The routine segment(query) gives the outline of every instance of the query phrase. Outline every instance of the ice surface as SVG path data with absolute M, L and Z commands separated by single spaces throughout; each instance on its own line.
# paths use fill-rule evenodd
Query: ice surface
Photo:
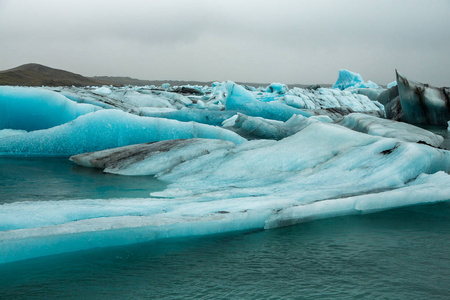
M 137 116 L 117 110 L 102 110 L 79 117 L 68 123 L 48 129 L 30 132 L 24 134 L 5 137 L 0 140 L 0 155 L 15 156 L 68 156 L 80 153 L 89 152 L 140 143 L 174 139 L 201 138 L 222 139 L 241 144 L 245 139 L 230 131 L 217 127 L 190 122 L 190 123 L 172 120 Z
M 144 175 L 154 175 L 169 169 L 185 161 L 208 154 L 212 151 L 219 149 L 229 149 L 234 147 L 235 143 L 227 141 L 207 139 L 197 139 L 176 140 L 169 140 L 152 143 L 140 144 L 121 147 L 94 152 L 81 154 L 73 156 L 70 159 L 81 166 L 101 168 L 104 172 L 125 175 L 141 176 Z
M 372 135 L 394 138 L 409 142 L 424 142 L 435 147 L 440 146 L 444 141 L 443 137 L 418 127 L 405 123 L 375 117 L 359 113 L 347 115 L 340 124 L 346 127 L 354 130 Z
M 29 131 L 49 128 L 66 123 L 82 115 L 101 109 L 102 108 L 87 104 L 78 104 L 57 93 L 40 88 L 28 87 L 22 87 L 0 86 L 0 129 L 17 129 Z
M 440 88 L 434 87 L 407 79 L 406 77 L 397 72 L 398 89 L 402 111 L 402 120 L 408 123 L 415 124 L 445 125 L 450 118 L 450 89 L 445 87 Z
M 347 91 L 342 91 L 334 89 L 319 88 L 315 90 L 296 88 L 292 88 L 283 98 L 286 104 L 297 108 L 313 110 L 332 108 L 337 108 L 348 107 L 357 112 L 378 111 L 384 111 L 384 107 L 376 101 L 372 101 L 369 97 L 361 93 L 361 94 L 355 93 L 362 90 L 368 90 L 368 92 L 372 97 L 378 93 L 371 89 L 359 89 L 354 93 Z
M 191 121 L 204 124 L 215 125 L 220 125 L 224 121 L 237 113 L 237 111 L 230 110 L 226 111 L 214 110 L 210 110 L 191 108 L 183 108 L 179 110 L 175 110 L 165 111 L 160 109 L 156 110 L 152 110 L 141 108 L 141 114 L 144 116 L 172 119 L 180 121 L 187 122 Z
M 122 174 L 141 174 L 146 169 L 156 172 L 159 179 L 171 183 L 166 190 L 152 194 L 156 198 L 140 199 L 97 199 L 12 203 L 0 205 L 0 241 L 0 263 L 39 256 L 98 247 L 121 245 L 171 237 L 200 235 L 257 228 L 262 229 L 290 225 L 314 219 L 343 215 L 368 213 L 396 207 L 449 200 L 450 196 L 450 167 L 450 152 L 425 145 L 359 133 L 341 126 L 317 121 L 310 123 L 299 132 L 280 141 L 266 140 L 249 141 L 238 145 L 222 141 L 198 140 L 192 142 L 180 141 L 162 151 L 165 142 L 157 142 L 144 156 L 150 160 L 137 167 L 138 160 L 120 167 Z M 105 167 L 109 161 L 121 162 L 120 153 L 128 153 L 130 158 L 142 152 L 140 147 L 128 147 L 126 151 L 116 152 L 112 155 L 89 154 L 85 160 L 89 163 L 98 158 Z
M 27 131 L 23 130 L 5 129 L 1 130 L 0 131 L 0 138 L 16 135 L 27 133 Z

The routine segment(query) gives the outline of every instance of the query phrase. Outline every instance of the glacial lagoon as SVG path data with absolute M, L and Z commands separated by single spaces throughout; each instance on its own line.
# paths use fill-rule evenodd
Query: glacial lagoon
M 446 299 L 450 291 L 447 280 L 450 276 L 450 202 L 396 209 L 368 215 L 340 217 L 314 221 L 272 230 L 251 230 L 199 237 L 177 238 L 124 246 L 93 249 L 2 264 L 0 268 L 0 299 L 54 298 L 75 298 L 92 299 L 100 297 L 113 299 L 136 298 L 215 299 L 295 298 L 300 299 L 333 298 Z M 149 193 L 165 189 L 165 184 L 148 176 L 129 177 L 103 173 L 95 169 L 80 167 L 64 158 L 1 158 L 1 194 L 11 201 L 35 201 L 94 198 L 148 197 Z M 446 134 L 445 129 L 434 128 L 435 133 Z M 449 143 L 448 134 L 444 143 Z

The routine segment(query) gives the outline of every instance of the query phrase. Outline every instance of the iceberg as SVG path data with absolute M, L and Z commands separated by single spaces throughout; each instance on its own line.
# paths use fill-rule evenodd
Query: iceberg
M 438 148 L 444 141 L 443 137 L 426 130 L 406 123 L 383 119 L 359 113 L 354 113 L 345 117 L 340 124 L 348 128 L 371 135 L 395 138 L 403 141 L 424 143 Z
M 66 123 L 73 120 L 82 115 L 99 110 L 102 108 L 88 104 L 79 104 L 57 93 L 40 88 L 24 87 L 0 86 L 0 104 L 2 108 L 0 111 L 0 129 L 13 129 L 30 131 L 49 128 Z
M 226 110 L 232 110 L 240 112 L 249 116 L 260 117 L 267 119 L 282 121 L 286 121 L 295 114 L 298 114 L 307 117 L 311 116 L 311 114 L 302 110 L 291 107 L 278 102 L 261 102 L 256 99 L 253 94 L 242 87 L 228 80 L 226 87 L 228 96 L 225 100 L 225 106 Z
M 81 153 L 95 151 L 140 143 L 174 139 L 205 138 L 230 140 L 235 143 L 241 143 L 247 140 L 228 130 L 212 126 L 190 122 L 181 122 L 173 120 L 137 116 L 117 110 L 101 110 L 80 117 L 68 123 L 48 129 L 29 132 L 24 134 L 9 136 L 0 139 L 0 156 L 59 156 L 63 157 Z
M 383 104 L 385 108 L 385 114 L 386 118 L 391 119 L 397 121 L 402 121 L 403 114 L 399 95 L 398 86 L 396 85 L 380 93 L 377 99 L 379 103 Z
M 281 140 L 256 140 L 237 144 L 228 142 L 207 140 L 160 142 L 79 156 L 82 165 L 96 166 L 129 175 L 145 174 L 145 170 L 170 184 L 164 191 L 152 193 L 148 199 L 96 199 L 8 203 L 0 206 L 0 263 L 35 257 L 99 247 L 123 245 L 173 237 L 200 235 L 251 229 L 267 229 L 296 224 L 315 219 L 345 215 L 370 213 L 391 208 L 450 200 L 450 152 L 421 144 L 357 132 L 339 125 L 321 122 L 311 122 L 299 132 Z
M 446 125 L 448 120 L 450 120 L 450 88 L 445 87 L 439 88 L 413 81 L 408 79 L 403 75 L 396 71 L 399 95 L 402 111 L 402 120 L 408 123 L 415 124 Z
M 312 110 L 319 110 L 331 108 L 335 108 L 350 107 L 353 111 L 364 112 L 374 112 L 378 111 L 384 113 L 384 107 L 379 102 L 371 100 L 367 95 L 363 94 L 362 90 L 368 90 L 368 94 L 373 98 L 379 92 L 372 89 L 362 89 L 354 90 L 357 92 L 343 91 L 333 89 L 319 88 L 315 90 L 296 88 L 292 88 L 287 94 L 283 96 L 283 99 L 287 105 L 297 108 Z
M 273 93 L 284 94 L 288 92 L 289 90 L 288 86 L 284 84 L 280 83 L 272 83 L 267 87 L 266 91 L 269 93 Z
M 308 118 L 300 115 L 293 115 L 290 119 L 285 122 L 269 120 L 259 117 L 252 117 L 239 113 L 226 121 L 221 125 L 225 128 L 232 130 L 247 139 L 270 139 L 279 140 L 292 135 L 300 131 L 310 123 L 319 121 L 331 123 L 334 121 L 329 117 L 324 115 L 322 116 L 312 116 Z
M 387 88 L 389 89 L 395 86 L 397 86 L 397 81 L 393 81 L 387 84 Z
M 360 74 L 349 71 L 350 70 L 341 69 L 340 71 L 339 69 L 339 74 L 338 78 L 336 82 L 333 86 L 334 89 L 338 89 L 343 90 L 351 88 L 367 88 L 378 89 L 381 87 L 380 86 L 373 82 L 369 80 L 370 81 L 365 82 Z
M 378 89 L 355 89 L 351 91 L 342 91 L 334 89 L 316 87 L 304 89 L 300 88 L 289 89 L 286 85 L 279 83 L 273 83 L 267 88 L 257 88 L 238 85 L 230 81 L 221 83 L 215 81 L 211 87 L 189 86 L 167 88 L 151 86 L 139 87 L 102 87 L 82 88 L 76 87 L 46 88 L 65 96 L 69 99 L 78 103 L 86 103 L 108 109 L 117 109 L 137 115 L 172 119 L 186 122 L 191 121 L 212 125 L 218 125 L 238 112 L 249 116 L 286 122 L 293 114 L 307 116 L 315 114 L 304 110 L 323 110 L 329 108 L 339 108 L 346 106 L 357 112 L 378 112 L 384 115 L 384 107 L 374 99 L 382 91 Z

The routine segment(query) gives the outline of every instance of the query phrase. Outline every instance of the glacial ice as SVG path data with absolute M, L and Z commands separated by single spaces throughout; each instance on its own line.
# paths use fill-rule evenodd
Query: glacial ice
M 350 70 L 341 69 L 340 71 L 339 69 L 339 74 L 338 78 L 336 82 L 333 86 L 333 88 L 343 90 L 350 88 L 367 88 L 378 89 L 381 87 L 380 86 L 373 82 L 369 80 L 370 81 L 365 82 L 360 74 L 349 71 Z
M 26 133 L 28 132 L 24 130 L 6 129 L 2 129 L 1 131 L 0 129 L 0 139 L 4 137 L 12 136 Z
M 25 87 L 0 86 L 0 129 L 16 129 L 29 131 L 49 128 L 66 123 L 75 119 L 79 116 L 102 109 L 99 107 L 87 104 L 79 104 L 57 93 L 40 88 Z
M 284 94 L 288 92 L 289 90 L 288 86 L 284 84 L 280 83 L 271 83 L 267 88 L 266 92 L 267 91 L 269 93 L 273 93 Z
M 418 127 L 406 123 L 383 119 L 359 113 L 354 113 L 344 117 L 343 121 L 339 123 L 346 127 L 354 130 L 372 135 L 394 138 L 404 141 L 413 142 L 425 142 L 425 143 L 438 148 L 443 142 L 443 137 Z
M 389 89 L 395 86 L 397 86 L 397 81 L 393 81 L 387 84 L 387 88 Z
M 234 110 L 250 116 L 261 117 L 267 119 L 286 121 L 295 114 L 298 114 L 307 117 L 311 116 L 311 114 L 299 109 L 284 105 L 278 102 L 268 102 L 266 103 L 256 100 L 253 94 L 245 89 L 241 86 L 229 81 L 226 85 L 228 95 L 225 101 L 226 110 Z
M 299 132 L 281 140 L 256 140 L 238 144 L 212 140 L 174 141 L 173 150 L 168 141 L 154 142 L 145 152 L 146 159 L 135 161 L 132 157 L 142 152 L 141 146 L 130 146 L 125 148 L 80 155 L 83 164 L 112 168 L 121 173 L 131 175 L 143 174 L 146 169 L 169 184 L 166 190 L 154 193 L 147 199 L 97 199 L 11 203 L 0 205 L 0 263 L 34 257 L 92 248 L 122 245 L 172 237 L 210 234 L 238 230 L 272 228 L 294 224 L 315 219 L 343 215 L 368 213 L 396 207 L 450 200 L 450 152 L 425 145 L 360 133 L 339 125 L 312 121 Z M 130 157 L 128 161 L 121 156 L 125 152 Z
M 36 118 L 36 123 L 43 129 L 29 132 L 7 127 L 0 131 L 0 156 L 71 156 L 73 161 L 83 166 L 99 168 L 108 173 L 132 176 L 154 176 L 169 184 L 165 190 L 153 193 L 146 199 L 95 199 L 6 203 L 0 206 L 0 263 L 78 250 L 136 243 L 165 238 L 218 233 L 239 230 L 275 228 L 321 218 L 373 212 L 397 207 L 450 200 L 450 152 L 429 146 L 438 146 L 442 141 L 441 137 L 416 127 L 374 117 L 366 114 L 384 115 L 384 106 L 396 105 L 391 98 L 396 88 L 384 91 L 370 82 L 364 82 L 359 74 L 344 72 L 341 81 L 348 75 L 354 76 L 346 90 L 322 88 L 290 89 L 285 85 L 274 83 L 267 87 L 257 88 L 237 85 L 233 82 L 214 83 L 211 87 L 192 86 L 100 87 L 81 88 L 71 87 L 28 90 L 33 96 L 45 93 L 58 100 L 50 103 L 47 113 L 58 111 L 60 105 L 80 114 L 48 126 Z M 20 110 L 16 113 L 7 117 L 20 125 Z M 44 110 L 45 105 L 34 102 L 35 109 Z
M 198 139 L 194 138 L 190 139 L 167 140 L 154 143 L 137 144 L 94 152 L 79 154 L 71 157 L 70 159 L 81 166 L 101 168 L 104 172 L 109 173 L 124 175 L 140 176 L 145 175 L 155 175 L 166 170 L 170 169 L 182 162 L 196 158 L 218 149 L 231 149 L 236 144 L 228 141 L 208 139 Z
M 348 91 L 317 87 L 304 89 L 298 88 L 289 89 L 285 84 L 273 83 L 267 87 L 256 88 L 249 86 L 240 86 L 232 82 L 214 82 L 211 87 L 190 86 L 158 87 L 153 86 L 137 87 L 100 87 L 84 88 L 72 87 L 48 88 L 61 94 L 70 99 L 79 103 L 88 103 L 99 107 L 119 109 L 137 115 L 158 117 L 186 121 L 193 121 L 211 125 L 218 125 L 238 112 L 255 117 L 282 121 L 286 121 L 294 114 L 301 114 L 305 116 L 318 114 L 314 112 L 305 112 L 304 110 L 323 110 L 329 108 L 351 107 L 352 111 L 363 112 L 378 112 L 384 115 L 384 107 L 379 103 L 370 99 L 379 93 L 379 89 L 355 89 Z
M 402 112 L 402 120 L 408 123 L 415 124 L 445 125 L 450 118 L 450 88 L 443 87 L 439 88 L 413 81 L 408 79 L 403 75 L 397 72 L 397 77 L 398 89 Z
M 300 131 L 310 123 L 319 121 L 331 123 L 334 121 L 331 118 L 325 115 L 319 116 L 312 116 L 308 118 L 300 115 L 293 115 L 290 119 L 285 122 L 270 120 L 259 117 L 252 117 L 239 113 L 238 114 L 223 122 L 222 126 L 235 132 L 248 139 L 269 139 L 280 140 L 288 136 L 290 136 Z
M 140 117 L 117 110 L 103 110 L 85 115 L 65 124 L 48 129 L 30 132 L 24 134 L 5 137 L 0 140 L 0 155 L 7 156 L 68 156 L 76 154 L 118 147 L 133 144 L 173 139 L 205 138 L 229 140 L 235 143 L 243 143 L 245 139 L 230 131 L 217 127 L 190 122 L 190 123 L 158 118 Z

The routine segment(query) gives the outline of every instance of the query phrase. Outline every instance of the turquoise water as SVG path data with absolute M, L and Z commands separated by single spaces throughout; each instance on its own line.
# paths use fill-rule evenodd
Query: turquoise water
M 66 158 L 0 158 L 0 204 L 9 202 L 28 201 L 40 201 L 74 199 L 97 199 L 120 198 L 127 197 L 142 198 L 149 197 L 149 193 L 158 190 L 164 189 L 165 184 L 148 176 L 136 176 L 132 177 L 109 174 L 105 174 L 98 169 L 81 167 L 71 162 Z
M 305 223 L 290 227 L 264 231 L 249 231 L 209 236 L 166 240 L 126 246 L 90 250 L 38 258 L 0 265 L 0 299 L 448 299 L 450 292 L 450 202 L 398 209 L 370 215 L 342 217 Z M 97 170 L 78 167 L 66 159 L 32 159 L 0 158 L 0 203 L 12 202 L 96 198 L 148 197 L 150 192 L 163 189 L 166 185 L 150 177 L 129 177 L 104 174 Z

